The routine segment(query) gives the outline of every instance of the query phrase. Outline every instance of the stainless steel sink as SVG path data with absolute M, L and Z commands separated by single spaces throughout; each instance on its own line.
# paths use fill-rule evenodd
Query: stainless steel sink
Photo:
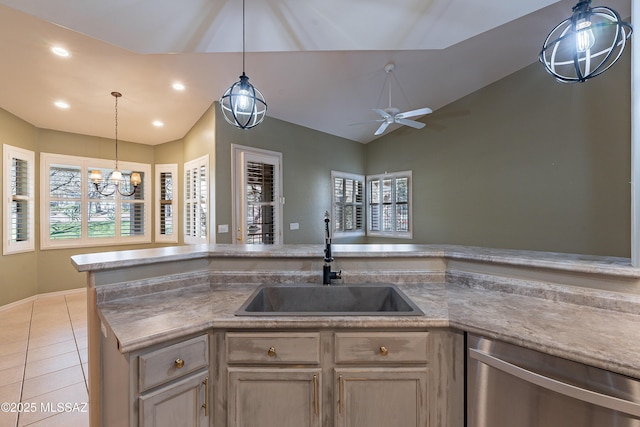
M 375 316 L 391 316 L 423 315 L 424 313 L 403 293 L 396 286 L 389 284 L 369 284 L 324 286 L 315 284 L 279 284 L 277 285 L 263 285 L 257 288 L 235 314 L 239 316 L 342 316 L 346 315 Z

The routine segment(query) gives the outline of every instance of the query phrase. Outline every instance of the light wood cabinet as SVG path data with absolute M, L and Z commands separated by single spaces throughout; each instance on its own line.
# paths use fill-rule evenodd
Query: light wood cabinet
M 337 404 L 338 408 L 335 412 L 335 427 L 369 427 L 374 426 L 397 427 L 422 427 L 427 426 L 427 386 L 428 372 L 427 368 L 335 368 L 335 380 L 338 390 Z
M 321 369 L 315 368 L 228 368 L 228 426 L 241 427 L 262 427 L 267 426 L 290 427 L 320 427 L 322 402 L 320 391 L 322 387 Z
M 226 387 L 218 389 L 220 394 L 226 395 L 226 399 L 219 399 L 220 416 L 215 419 L 217 423 L 231 427 L 248 427 L 270 425 L 287 426 L 386 427 L 451 427 L 432 424 L 430 416 L 430 403 L 438 403 L 437 399 L 429 400 L 430 363 L 437 359 L 429 354 L 430 333 L 422 331 L 388 331 L 384 332 L 323 330 L 316 332 L 217 332 L 218 342 L 225 349 L 221 357 L 221 376 L 226 375 Z
M 368 427 L 372 426 L 423 427 L 428 426 L 428 342 L 429 334 L 425 332 L 335 332 L 335 355 L 334 382 L 337 388 L 337 407 L 334 411 L 336 427 Z
M 236 333 L 230 332 L 225 335 L 225 359 L 229 366 L 226 370 L 227 376 L 227 425 L 231 427 L 261 427 L 269 425 L 283 427 L 320 427 L 322 423 L 322 371 L 320 367 L 320 336 L 319 332 L 279 333 L 272 332 L 254 333 L 242 332 Z
M 152 392 L 143 394 L 139 399 L 139 418 L 141 427 L 204 427 L 208 426 L 209 413 L 208 412 L 209 378 L 207 373 L 201 373 L 184 378 Z
M 114 427 L 209 427 L 211 418 L 211 396 L 209 334 L 202 334 L 190 338 L 157 345 L 131 353 L 123 354 L 117 350 L 117 343 L 112 335 L 103 338 L 103 356 L 101 369 L 103 394 L 99 426 Z

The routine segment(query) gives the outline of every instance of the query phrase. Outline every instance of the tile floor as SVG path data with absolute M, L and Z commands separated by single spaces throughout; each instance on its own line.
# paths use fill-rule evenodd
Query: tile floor
M 87 338 L 86 293 L 81 291 L 62 295 L 40 296 L 36 299 L 0 310 L 0 427 L 54 427 L 58 426 L 73 427 L 85 427 L 89 425 L 87 382 Z

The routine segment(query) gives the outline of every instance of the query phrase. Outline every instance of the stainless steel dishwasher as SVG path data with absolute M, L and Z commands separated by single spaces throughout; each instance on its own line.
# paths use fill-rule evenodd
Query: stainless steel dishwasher
M 467 427 L 640 427 L 640 380 L 487 338 L 469 334 L 467 335 Z

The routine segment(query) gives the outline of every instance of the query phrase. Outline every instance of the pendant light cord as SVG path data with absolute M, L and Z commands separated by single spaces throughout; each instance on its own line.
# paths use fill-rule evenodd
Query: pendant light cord
M 115 144 L 116 164 L 116 170 L 118 167 L 118 96 L 114 94 L 115 98 Z
M 116 165 L 116 169 L 118 169 L 118 98 L 122 96 L 121 93 L 115 91 L 110 94 L 115 97 L 115 147 Z
M 243 72 L 243 76 L 245 73 L 245 0 L 243 0 L 242 3 L 242 23 L 243 43 L 242 64 Z

